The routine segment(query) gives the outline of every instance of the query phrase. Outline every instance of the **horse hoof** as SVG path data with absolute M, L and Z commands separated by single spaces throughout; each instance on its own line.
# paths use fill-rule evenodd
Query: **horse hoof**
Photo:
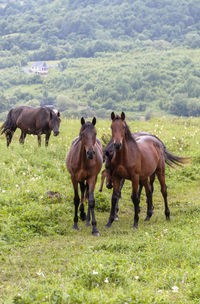
M 138 224 L 137 223 L 133 225 L 133 227 L 134 229 L 138 229 Z
M 112 224 L 108 222 L 105 226 L 106 228 L 110 228 Z
M 79 230 L 78 226 L 76 225 L 74 225 L 73 228 L 75 230 Z
M 119 221 L 119 219 L 117 215 L 114 219 L 114 221 Z
M 147 216 L 144 221 L 149 221 L 150 219 L 151 218 Z
M 90 226 L 90 222 L 86 222 L 86 226 L 89 227 Z
M 99 192 L 102 192 L 101 188 L 100 190 L 99 188 Z
M 170 216 L 166 216 L 166 220 L 169 221 L 170 221 Z
M 96 237 L 100 236 L 99 232 L 92 233 L 93 236 L 98 236 Z

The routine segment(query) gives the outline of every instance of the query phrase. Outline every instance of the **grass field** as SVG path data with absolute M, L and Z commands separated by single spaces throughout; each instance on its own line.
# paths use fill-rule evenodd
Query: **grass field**
M 154 201 L 154 213 L 149 223 L 144 221 L 146 210 L 145 196 L 142 194 L 139 230 L 133 230 L 133 208 L 130 198 L 131 193 L 130 182 L 125 183 L 120 202 L 119 221 L 114 223 L 110 229 L 105 228 L 109 214 L 111 191 L 104 188 L 103 194 L 98 193 L 100 175 L 95 193 L 97 224 L 101 237 L 92 237 L 91 228 L 86 227 L 84 222 L 79 221 L 79 231 L 72 230 L 74 213 L 73 200 L 73 193 L 70 177 L 65 167 L 65 158 L 72 140 L 79 133 L 80 125 L 79 120 L 62 120 L 59 137 L 51 137 L 49 147 L 37 148 L 37 139 L 33 136 L 27 136 L 24 147 L 18 141 L 20 132 L 16 132 L 11 146 L 7 150 L 5 138 L 1 135 L 0 140 L 1 165 L 0 206 L 0 303 L 7 304 L 33 304 L 95 303 L 163 303 L 167 304 L 178 303 L 200 303 L 200 233 L 199 229 L 200 219 L 200 119 L 168 119 L 163 118 L 142 122 L 128 122 L 132 132 L 141 131 L 148 131 L 160 137 L 169 151 L 180 156 L 191 156 L 191 163 L 183 168 L 174 169 L 166 168 L 166 181 L 168 188 L 168 198 L 172 221 L 166 222 L 164 214 L 164 205 L 157 180 L 155 184 Z M 100 139 L 107 137 L 110 132 L 110 121 L 97 121 L 97 134 Z M 57 191 L 61 194 L 56 198 L 48 198 L 46 192 L 50 190 Z

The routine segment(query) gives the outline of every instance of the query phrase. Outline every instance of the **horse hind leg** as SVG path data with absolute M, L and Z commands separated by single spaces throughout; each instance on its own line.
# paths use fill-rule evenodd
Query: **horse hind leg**
M 161 192 L 164 199 L 165 208 L 165 212 L 166 220 L 168 220 L 169 222 L 170 218 L 170 211 L 168 206 L 167 195 L 167 187 L 165 183 L 165 178 L 164 174 L 158 173 L 157 172 L 157 176 L 160 183 L 161 188 Z
M 26 132 L 25 134 L 22 130 L 21 133 L 19 140 L 20 144 L 24 144 L 25 136 L 26 138 Z
M 153 213 L 152 195 L 152 189 L 150 184 L 147 178 L 144 182 L 143 180 L 143 186 L 144 184 L 146 194 L 147 206 L 147 215 L 145 219 L 145 221 L 149 221 Z
M 10 143 L 11 143 L 14 132 L 14 131 L 9 130 L 9 131 L 6 132 L 7 148 L 8 146 L 9 148 Z

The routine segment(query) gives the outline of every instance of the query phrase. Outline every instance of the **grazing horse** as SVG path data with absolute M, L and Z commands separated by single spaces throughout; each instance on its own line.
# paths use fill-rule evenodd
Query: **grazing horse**
M 135 132 L 137 133 L 132 133 L 132 135 L 136 141 L 137 142 L 141 136 L 148 136 L 152 137 L 153 142 L 155 139 L 160 142 L 159 143 L 164 153 L 165 159 L 165 163 L 174 169 L 174 165 L 176 165 L 180 166 L 185 163 L 187 162 L 188 158 L 176 156 L 169 152 L 163 142 L 156 136 L 150 133 L 144 132 Z M 105 167 L 106 169 L 102 171 L 101 185 L 99 190 L 100 192 L 102 191 L 104 179 L 106 178 L 106 187 L 109 189 L 113 188 L 112 187 L 112 170 L 111 161 L 113 157 L 114 153 L 114 144 L 112 138 L 111 140 L 108 144 L 103 150 L 105 162 Z M 116 205 L 115 214 L 115 220 L 118 220 L 118 203 L 119 199 L 121 196 L 121 190 L 123 186 L 125 180 L 122 178 L 120 184 L 120 186 L 118 198 Z M 155 178 L 156 172 L 154 172 L 154 173 L 150 178 L 150 183 L 152 194 L 154 189 L 153 185 Z M 140 203 L 141 190 L 142 192 L 143 185 L 140 180 L 139 184 L 138 197 Z M 148 213 L 145 219 L 145 220 L 149 220 Z
M 28 106 L 20 106 L 10 110 L 4 123 L 1 128 L 2 131 L 1 134 L 5 133 L 7 141 L 7 147 L 10 145 L 13 135 L 17 128 L 21 128 L 21 135 L 19 139 L 20 144 L 24 144 L 26 134 L 33 134 L 38 136 L 38 145 L 41 146 L 41 135 L 44 134 L 46 135 L 45 140 L 45 144 L 47 147 L 52 129 L 55 137 L 59 134 L 60 118 L 60 113 L 55 111 L 48 107 L 41 107 L 35 108 Z
M 72 143 L 71 147 L 66 159 L 66 165 L 69 172 L 71 176 L 71 180 L 73 185 L 74 191 L 74 201 L 75 209 L 74 224 L 73 228 L 78 230 L 78 209 L 80 201 L 78 190 L 78 184 L 80 184 L 81 194 L 80 216 L 83 221 L 86 218 L 86 223 L 89 227 L 90 223 L 90 211 L 92 215 L 92 227 L 93 225 L 92 234 L 98 237 L 99 233 L 96 225 L 96 221 L 94 211 L 95 204 L 94 193 L 95 185 L 97 180 L 97 176 L 101 169 L 103 161 L 103 155 L 101 142 L 96 138 L 96 130 L 95 128 L 96 120 L 95 116 L 91 122 L 86 122 L 82 116 L 81 121 L 82 126 L 80 130 L 79 137 L 75 139 Z M 87 218 L 84 211 L 84 207 L 83 203 L 85 198 L 84 194 L 85 190 L 88 197 L 88 209 Z
M 147 211 L 147 219 L 150 219 L 153 210 L 152 206 L 152 190 L 149 181 L 151 177 L 153 181 L 156 174 L 160 183 L 165 205 L 165 211 L 166 219 L 170 220 L 170 213 L 167 200 L 167 188 L 165 182 L 165 163 L 178 163 L 179 158 L 175 157 L 175 159 L 168 157 L 171 154 L 163 149 L 163 145 L 155 136 L 142 136 L 135 140 L 130 131 L 130 130 L 125 121 L 125 115 L 123 111 L 120 116 L 116 115 L 112 111 L 111 116 L 112 122 L 111 126 L 112 132 L 112 137 L 114 145 L 114 154 L 111 161 L 112 175 L 113 190 L 111 211 L 107 226 L 110 227 L 114 219 L 115 211 L 115 206 L 118 199 L 118 195 L 120 187 L 121 178 L 131 180 L 132 184 L 132 193 L 131 197 L 134 205 L 135 212 L 133 228 L 138 228 L 139 212 L 139 204 L 138 191 L 139 181 L 145 188 L 148 208 Z M 182 163 L 186 160 L 184 158 L 180 158 Z

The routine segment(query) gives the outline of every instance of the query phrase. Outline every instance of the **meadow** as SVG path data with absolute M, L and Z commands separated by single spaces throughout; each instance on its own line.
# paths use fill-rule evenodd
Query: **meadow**
M 145 121 L 126 121 L 132 131 L 148 131 L 158 136 L 165 144 L 168 150 L 177 156 L 191 156 L 191 163 L 182 168 L 173 169 L 166 167 L 166 181 L 168 188 L 168 198 L 172 221 L 166 222 L 164 212 L 164 204 L 158 183 L 155 181 L 154 202 L 154 214 L 149 222 L 143 222 L 147 211 L 144 192 L 141 201 L 141 210 L 138 230 L 133 230 L 133 206 L 130 198 L 131 192 L 130 182 L 126 181 L 119 205 L 119 222 L 114 222 L 110 229 L 105 228 L 110 208 L 111 191 L 104 188 L 102 193 L 97 192 L 101 180 L 99 175 L 95 192 L 96 204 L 95 211 L 100 237 L 91 236 L 91 228 L 86 227 L 84 222 L 79 221 L 79 232 L 72 229 L 74 212 L 72 187 L 69 174 L 65 166 L 65 158 L 71 144 L 72 139 L 78 135 L 80 127 L 80 120 L 62 120 L 58 138 L 51 136 L 48 149 L 44 147 L 44 138 L 40 149 L 37 145 L 37 137 L 28 135 L 23 146 L 18 143 L 20 132 L 16 132 L 10 147 L 6 148 L 5 136 L 0 136 L 0 176 L 1 180 L 0 191 L 0 304 L 39 304 L 43 303 L 54 304 L 77 303 L 127 303 L 148 304 L 159 303 L 166 304 L 179 303 L 195 304 L 200 303 L 200 233 L 199 229 L 200 219 L 200 118 L 164 118 Z M 96 125 L 98 137 L 104 142 L 110 137 L 110 121 L 98 120 Z M 47 194 L 49 190 L 59 192 L 59 197 L 48 198 Z

